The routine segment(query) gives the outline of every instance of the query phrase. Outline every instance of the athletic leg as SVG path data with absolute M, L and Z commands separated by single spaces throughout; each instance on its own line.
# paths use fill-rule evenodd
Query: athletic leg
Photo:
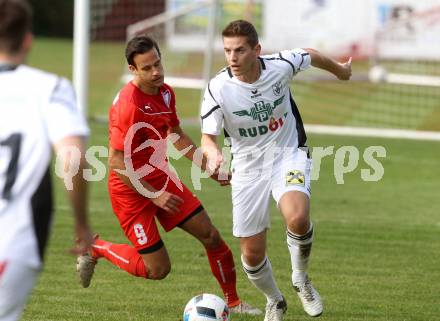
M 313 228 L 310 221 L 309 210 L 309 199 L 307 195 L 298 191 L 290 191 L 283 194 L 278 204 L 285 221 L 287 228 L 287 242 L 291 258 L 292 268 L 293 273 L 292 278 L 295 282 L 304 282 L 306 278 L 306 274 L 313 241 Z
M 116 266 L 134 276 L 157 280 L 165 278 L 170 271 L 171 267 L 170 261 L 167 250 L 162 241 L 160 241 L 149 248 L 138 250 L 134 247 L 127 244 L 115 244 L 98 239 L 93 246 L 93 252 L 92 256 L 96 259 L 103 257 Z
M 232 253 L 227 245 L 221 237 L 217 229 L 212 224 L 205 210 L 201 209 L 197 214 L 192 216 L 182 224 L 178 226 L 199 240 L 205 248 L 213 275 L 215 277 L 223 291 L 226 301 L 229 307 L 237 306 L 240 302 L 236 288 L 236 276 L 235 265 Z
M 240 238 L 241 256 L 242 263 L 244 270 L 252 284 L 265 295 L 267 300 L 266 309 L 265 321 L 281 321 L 287 309 L 287 304 L 278 287 L 274 278 L 271 264 L 269 259 L 266 255 L 266 230 L 253 236 Z
M 241 258 L 244 269 L 251 283 L 265 295 L 268 302 L 281 301 L 282 299 L 282 295 L 274 279 L 271 264 L 269 259 L 266 255 L 266 231 L 265 231 L 253 236 L 240 238 L 240 245 L 242 254 Z
M 300 299 L 307 314 L 311 316 L 318 316 L 322 314 L 323 310 L 323 304 L 318 292 L 313 287 L 307 275 L 308 264 L 311 252 L 313 237 L 313 226 L 310 221 L 309 210 L 309 199 L 307 195 L 299 191 L 289 191 L 282 196 L 279 202 L 279 207 L 284 217 L 287 228 L 287 243 L 290 254 L 292 267 L 292 284 Z
M 232 180 L 233 223 L 233 234 L 240 239 L 241 255 L 241 259 L 244 270 L 250 282 L 265 296 L 267 300 L 265 321 L 281 321 L 287 307 L 286 303 L 276 283 L 274 278 L 270 261 L 266 255 L 266 232 L 270 225 L 269 212 L 270 188 L 270 182 L 264 179 L 246 178 L 239 177 Z
M 133 245 L 112 243 L 101 239 L 97 237 L 90 253 L 78 257 L 77 266 L 81 283 L 84 287 L 88 287 L 94 272 L 95 266 L 99 258 L 105 258 L 111 263 L 134 276 L 152 279 L 163 279 L 169 272 L 171 268 L 170 260 L 166 249 L 160 237 L 155 220 L 155 216 L 158 212 L 158 208 L 146 198 L 136 195 L 132 195 L 129 197 L 121 197 L 115 194 L 111 194 L 112 205 L 115 213 L 126 236 Z
M 313 236 L 313 228 L 310 219 L 310 184 L 311 160 L 306 152 L 302 150 L 298 150 L 295 154 L 287 154 L 280 165 L 276 167 L 273 177 L 273 185 L 272 194 L 284 218 L 287 229 L 287 243 L 291 258 L 292 270 L 292 284 L 300 299 L 303 305 L 304 310 L 311 316 L 317 316 L 322 313 L 323 307 L 321 299 L 317 291 L 313 288 L 307 275 L 308 264 L 312 246 Z

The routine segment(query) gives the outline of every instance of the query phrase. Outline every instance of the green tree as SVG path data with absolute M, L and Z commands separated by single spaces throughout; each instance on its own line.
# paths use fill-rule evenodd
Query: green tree
M 30 0 L 31 5 L 33 6 L 34 14 L 34 24 L 33 29 L 35 35 L 40 36 L 56 37 L 71 38 L 73 34 L 73 22 L 74 0 L 59 0 L 55 1 L 47 0 Z

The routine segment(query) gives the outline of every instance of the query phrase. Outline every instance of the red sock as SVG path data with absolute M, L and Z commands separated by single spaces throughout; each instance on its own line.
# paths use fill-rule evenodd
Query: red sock
M 222 240 L 220 244 L 217 248 L 213 249 L 207 249 L 206 252 L 208 257 L 212 272 L 221 287 L 225 297 L 228 307 L 232 307 L 238 305 L 240 302 L 236 289 L 236 275 L 235 266 L 233 258 L 232 253 L 226 243 Z
M 113 264 L 117 266 L 121 269 L 135 276 L 147 278 L 147 270 L 141 256 L 136 249 L 126 244 L 114 244 L 97 238 L 93 246 L 93 251 L 92 255 L 96 258 L 104 257 Z

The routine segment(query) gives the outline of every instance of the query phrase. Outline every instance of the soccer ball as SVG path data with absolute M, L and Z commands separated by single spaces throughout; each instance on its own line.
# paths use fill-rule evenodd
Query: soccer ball
M 385 68 L 381 66 L 377 65 L 373 67 L 370 70 L 368 75 L 371 82 L 372 81 L 373 83 L 377 83 L 386 81 L 387 77 L 387 72 Z
M 204 293 L 194 297 L 186 304 L 183 315 L 183 321 L 229 321 L 229 311 L 228 307 L 222 298 L 212 294 L 208 294 Z

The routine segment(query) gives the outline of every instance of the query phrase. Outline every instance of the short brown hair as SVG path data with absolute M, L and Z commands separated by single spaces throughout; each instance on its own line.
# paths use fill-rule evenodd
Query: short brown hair
M 222 32 L 222 37 L 234 37 L 241 36 L 246 37 L 248 43 L 251 47 L 255 47 L 259 43 L 258 34 L 254 26 L 250 22 L 243 20 L 236 20 L 231 22 L 226 26 Z
M 32 9 L 27 0 L 0 0 L 0 50 L 12 54 L 17 53 L 21 47 L 26 33 L 31 31 L 32 23 Z
M 135 55 L 145 53 L 149 51 L 154 48 L 156 49 L 161 58 L 161 53 L 158 45 L 154 39 L 144 35 L 140 35 L 142 36 L 137 36 L 130 40 L 127 44 L 125 52 L 126 59 L 128 64 L 135 66 L 134 59 Z

